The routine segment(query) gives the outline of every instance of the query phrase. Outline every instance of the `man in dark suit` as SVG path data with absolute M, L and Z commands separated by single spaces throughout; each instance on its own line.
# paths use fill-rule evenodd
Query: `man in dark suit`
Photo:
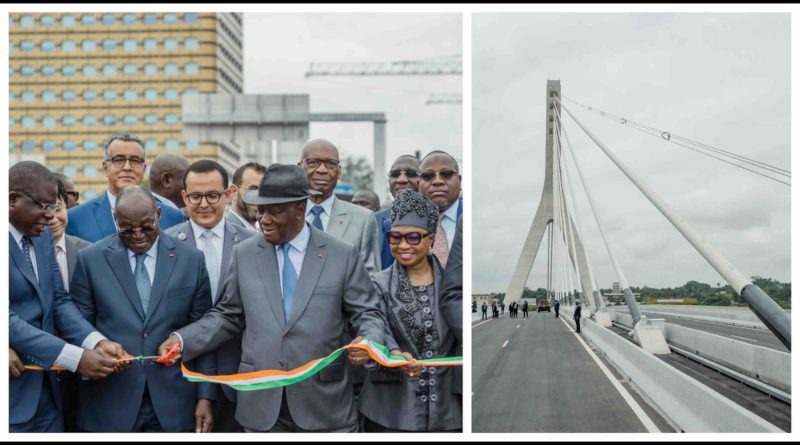
M 559 316 L 560 302 L 557 300 L 555 300 L 554 305 L 555 314 L 555 318 L 558 318 Z
M 443 151 L 436 150 L 427 154 L 422 160 L 420 166 L 420 172 L 419 191 L 439 207 L 440 215 L 440 222 L 437 228 L 436 239 L 432 249 L 433 253 L 439 260 L 445 268 L 450 247 L 453 243 L 456 230 L 456 225 L 463 212 L 461 194 L 461 178 L 457 161 L 449 154 Z
M 141 185 L 146 167 L 145 151 L 143 141 L 135 135 L 128 133 L 114 133 L 105 144 L 103 165 L 108 181 L 108 191 L 96 198 L 69 210 L 69 221 L 66 232 L 70 235 L 75 236 L 93 243 L 116 233 L 118 224 L 114 219 L 113 210 L 117 197 L 122 189 L 129 185 Z M 162 209 L 161 228 L 165 229 L 184 221 L 183 214 L 178 210 L 158 203 Z
M 169 153 L 162 153 L 154 159 L 151 165 L 149 179 L 151 192 L 159 203 L 176 209 L 184 208 L 184 204 L 181 193 L 183 176 L 190 163 L 185 157 Z
M 158 342 L 176 329 L 201 317 L 211 306 L 211 293 L 204 259 L 201 252 L 167 235 L 159 234 L 159 220 L 161 212 L 150 192 L 133 184 L 120 192 L 115 209 L 115 215 L 119 225 L 119 235 L 107 238 L 80 252 L 71 290 L 71 294 L 78 308 L 105 335 L 118 339 L 133 356 L 152 356 L 157 354 Z M 210 431 L 213 422 L 211 401 L 215 398 L 216 390 L 212 385 L 190 383 L 183 378 L 179 368 L 148 364 L 135 366 L 102 382 L 82 382 L 78 415 L 78 427 L 82 430 L 98 432 L 183 431 Z M 213 356 L 205 356 L 190 365 L 203 372 L 213 371 Z
M 230 208 L 226 211 L 225 216 L 226 221 L 230 223 L 246 229 L 254 233 L 259 233 L 255 226 L 257 217 L 255 206 L 251 206 L 244 202 L 243 197 L 244 193 L 250 190 L 257 190 L 263 176 L 267 168 L 256 162 L 249 162 L 238 167 L 235 171 L 232 178 L 232 192 Z
M 164 351 L 181 342 L 183 358 L 190 359 L 218 348 L 243 331 L 242 354 L 238 372 L 244 373 L 270 369 L 291 370 L 340 348 L 344 332 L 349 329 L 355 343 L 365 338 L 383 344 L 385 325 L 379 301 L 357 248 L 313 227 L 304 220 L 307 200 L 314 192 L 309 190 L 306 174 L 299 166 L 273 164 L 268 169 L 257 191 L 250 191 L 243 196 L 247 203 L 257 206 L 263 236 L 251 238 L 235 247 L 219 301 L 202 319 L 178 331 L 165 340 L 158 350 Z M 276 432 L 305 431 L 352 432 L 356 431 L 356 414 L 349 371 L 342 357 L 308 379 L 284 388 L 239 392 L 235 418 L 248 432 Z M 361 349 L 347 352 L 351 363 L 362 366 L 370 357 Z
M 402 155 L 393 162 L 389 172 L 389 185 L 391 196 L 396 197 L 402 190 L 409 189 L 418 191 L 420 161 L 415 156 L 409 155 Z M 394 261 L 386 235 L 391 229 L 391 207 L 375 212 L 376 219 L 381 235 L 381 269 L 384 269 L 392 265 Z
M 116 370 L 113 358 L 119 357 L 125 353 L 120 345 L 109 341 L 94 329 L 73 304 L 63 286 L 54 254 L 54 242 L 48 226 L 57 205 L 57 186 L 55 177 L 43 166 L 35 162 L 23 161 L 9 168 L 9 347 L 16 352 L 10 357 L 19 361 L 13 365 L 9 387 L 9 432 L 60 432 L 64 428 L 60 393 L 54 372 L 26 371 L 21 365 L 32 364 L 48 369 L 55 365 L 91 378 L 105 378 Z M 54 335 L 57 327 L 63 338 Z
M 209 274 L 213 299 L 212 305 L 218 301 L 221 289 L 221 283 L 230 264 L 233 248 L 238 244 L 254 235 L 254 232 L 226 221 L 224 217 L 226 204 L 232 192 L 228 185 L 228 173 L 219 163 L 208 160 L 200 160 L 190 165 L 182 178 L 183 187 L 182 194 L 190 221 L 169 228 L 165 233 L 201 250 L 204 254 L 205 261 Z M 229 387 L 223 385 L 214 405 L 214 432 L 243 432 L 242 427 L 235 421 L 236 391 Z M 241 357 L 241 335 L 238 335 L 217 350 L 215 374 L 227 375 L 236 373 Z
M 453 332 L 459 345 L 456 355 L 461 355 L 463 351 L 463 340 L 462 336 L 463 330 L 463 288 L 462 227 L 462 219 L 458 220 L 453 244 L 449 252 L 447 266 L 444 272 L 442 287 L 442 297 L 440 301 L 441 311 L 445 322 Z M 457 367 L 453 372 L 451 391 L 454 394 L 463 394 L 463 367 Z
M 580 333 L 581 308 L 581 303 L 579 299 L 576 303 L 576 304 L 573 317 L 576 325 L 576 333 Z

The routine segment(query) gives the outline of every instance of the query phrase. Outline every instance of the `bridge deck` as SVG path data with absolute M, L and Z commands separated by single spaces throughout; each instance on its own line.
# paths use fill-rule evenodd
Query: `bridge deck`
M 527 320 L 522 318 L 509 319 L 507 310 L 506 315 L 488 322 L 474 322 L 472 332 L 473 354 L 473 432 L 649 432 L 642 419 L 650 419 L 650 431 L 674 432 L 662 418 L 625 384 L 623 388 L 635 401 L 636 410 L 630 405 L 566 324 L 547 312 L 538 313 L 532 312 Z M 620 378 L 606 362 L 614 380 Z

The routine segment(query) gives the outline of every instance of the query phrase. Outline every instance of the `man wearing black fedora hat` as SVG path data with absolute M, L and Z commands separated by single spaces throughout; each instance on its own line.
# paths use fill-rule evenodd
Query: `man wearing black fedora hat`
M 262 235 L 242 242 L 235 248 L 218 303 L 199 320 L 179 330 L 162 343 L 160 351 L 165 352 L 177 342 L 181 342 L 183 359 L 188 360 L 213 350 L 238 333 L 243 332 L 242 354 L 238 372 L 245 373 L 268 369 L 291 370 L 329 353 L 339 347 L 346 328 L 355 338 L 354 343 L 366 338 L 383 344 L 385 322 L 367 272 L 356 248 L 313 227 L 304 220 L 307 199 L 318 192 L 309 190 L 306 174 L 300 166 L 272 164 L 263 177 L 259 189 L 248 191 L 243 198 L 246 203 L 257 206 Z M 235 419 L 249 432 L 303 432 L 307 431 L 354 432 L 357 428 L 350 373 L 341 357 L 311 378 L 284 388 L 239 392 Z M 370 359 L 362 350 L 347 352 L 350 363 L 363 366 Z

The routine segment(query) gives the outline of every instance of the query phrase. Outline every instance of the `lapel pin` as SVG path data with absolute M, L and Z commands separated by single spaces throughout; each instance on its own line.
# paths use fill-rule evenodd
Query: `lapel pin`
M 186 240 L 187 236 L 186 233 L 182 232 L 180 232 L 179 234 L 178 232 L 177 238 L 182 241 Z
M 174 252 L 170 251 L 169 253 L 168 251 L 168 256 L 171 258 L 175 256 Z
M 340 225 L 343 224 L 343 220 L 341 218 L 340 221 Z
M 321 253 L 318 254 L 319 258 L 324 259 L 324 253 L 319 252 Z

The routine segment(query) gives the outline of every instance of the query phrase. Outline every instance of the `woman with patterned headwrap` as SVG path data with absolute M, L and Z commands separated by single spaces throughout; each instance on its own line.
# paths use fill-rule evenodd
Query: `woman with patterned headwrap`
M 457 355 L 457 339 L 442 318 L 439 303 L 443 268 L 431 251 L 438 221 L 438 210 L 435 204 L 416 191 L 405 190 L 396 197 L 391 212 L 392 230 L 386 234 L 395 261 L 392 266 L 373 276 L 373 284 L 382 301 L 382 308 L 387 320 L 386 346 L 395 354 L 409 355 L 416 359 L 427 359 Z M 460 431 L 462 427 L 462 399 L 460 394 L 453 394 L 450 383 L 454 370 L 450 367 L 424 367 L 416 362 L 398 369 L 378 368 L 369 372 L 359 397 L 359 411 L 363 415 L 365 432 Z

